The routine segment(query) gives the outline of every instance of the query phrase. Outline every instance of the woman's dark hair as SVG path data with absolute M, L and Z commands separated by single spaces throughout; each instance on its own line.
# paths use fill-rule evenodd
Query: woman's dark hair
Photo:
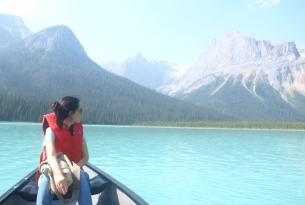
M 60 101 L 55 101 L 53 102 L 51 107 L 53 112 L 56 114 L 57 122 L 57 123 L 59 126 L 63 126 L 63 123 L 64 119 L 68 117 L 70 111 L 75 112 L 79 106 L 79 102 L 80 100 L 76 97 L 69 96 L 65 96 Z

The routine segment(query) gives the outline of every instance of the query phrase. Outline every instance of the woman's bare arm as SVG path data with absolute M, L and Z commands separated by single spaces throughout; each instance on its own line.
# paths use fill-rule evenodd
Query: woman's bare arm
M 46 138 L 46 150 L 47 154 L 48 162 L 50 165 L 52 170 L 55 183 L 55 184 L 57 188 L 60 193 L 65 194 L 67 191 L 68 185 L 67 181 L 64 176 L 60 168 L 57 160 L 55 148 L 55 144 L 53 140 L 51 139 Z
M 89 157 L 89 155 L 87 145 L 85 140 L 83 137 L 82 150 L 82 158 L 78 163 L 77 162 L 78 166 L 82 167 L 86 164 L 87 164 Z
M 46 149 L 48 161 L 49 165 L 50 164 L 53 174 L 62 174 L 62 172 L 60 168 L 59 169 L 59 165 L 56 157 L 55 144 L 53 140 L 47 138 L 45 139 L 46 141 Z

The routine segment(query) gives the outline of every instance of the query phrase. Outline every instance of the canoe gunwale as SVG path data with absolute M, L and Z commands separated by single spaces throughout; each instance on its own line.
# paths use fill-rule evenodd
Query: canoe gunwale
M 110 184 L 114 185 L 115 187 L 125 194 L 138 205 L 150 205 L 145 201 L 141 198 L 141 197 L 131 190 L 126 186 L 111 176 L 94 165 L 88 162 L 85 166 L 86 166 L 94 171 L 103 178 L 110 182 Z M 4 193 L 0 196 L 0 204 L 6 203 L 4 202 L 19 188 L 25 185 L 29 180 L 31 178 L 36 174 L 38 168 L 34 168 L 31 172 L 21 179 Z
M 118 189 L 124 193 L 135 202 L 140 205 L 150 205 L 145 201 L 138 195 L 126 186 L 99 168 L 92 164 L 88 162 L 86 165 L 90 168 L 95 171 L 103 177 L 107 179 L 111 183 L 115 185 L 117 189 Z
M 20 187 L 26 184 L 31 177 L 35 174 L 36 174 L 36 172 L 38 168 L 35 168 L 35 169 L 31 171 L 31 172 L 21 179 L 14 185 L 10 188 L 3 194 L 0 197 L 0 204 L 4 203 L 9 197 L 12 194 Z

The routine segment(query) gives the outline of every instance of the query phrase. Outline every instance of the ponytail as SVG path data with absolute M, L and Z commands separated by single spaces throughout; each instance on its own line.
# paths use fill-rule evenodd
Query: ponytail
M 56 115 L 57 121 L 56 123 L 60 126 L 63 126 L 63 122 L 65 118 L 69 115 L 69 111 L 65 108 L 57 101 L 55 101 L 54 103 L 53 101 L 52 107 L 51 105 L 53 111 Z

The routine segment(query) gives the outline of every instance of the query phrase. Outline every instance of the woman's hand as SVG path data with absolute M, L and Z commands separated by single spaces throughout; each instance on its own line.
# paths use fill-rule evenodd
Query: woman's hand
M 67 192 L 68 188 L 68 184 L 67 180 L 62 173 L 57 173 L 59 174 L 55 174 L 54 177 L 54 182 L 58 191 L 63 195 L 65 195 Z

